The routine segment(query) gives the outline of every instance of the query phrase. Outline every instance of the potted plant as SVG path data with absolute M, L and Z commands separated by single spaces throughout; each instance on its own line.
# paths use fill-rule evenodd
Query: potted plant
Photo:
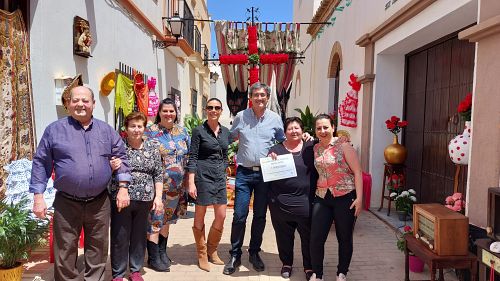
M 46 242 L 45 239 L 48 233 L 49 219 L 42 220 L 35 217 L 28 208 L 29 199 L 25 195 L 19 202 L 15 203 L 14 202 L 8 203 L 5 197 L 0 203 L 0 280 L 21 280 L 23 268 L 21 264 L 27 260 L 32 250 Z
M 308 105 L 305 109 L 304 111 L 298 108 L 295 109 L 296 112 L 300 113 L 300 119 L 302 120 L 304 127 L 304 132 L 306 132 L 310 134 L 310 135 L 314 137 L 315 135 L 315 123 L 314 125 L 315 120 L 315 116 L 311 111 Z
M 399 144 L 398 139 L 398 135 L 402 128 L 406 127 L 409 122 L 401 120 L 398 116 L 390 116 L 392 117 L 386 121 L 386 126 L 389 131 L 393 134 L 393 143 L 387 146 L 384 151 L 384 157 L 387 163 L 392 164 L 402 164 L 405 162 L 407 155 L 407 149 L 403 145 Z
M 416 192 L 412 189 L 410 189 L 406 191 L 403 191 L 399 194 L 395 192 L 391 193 L 390 195 L 391 199 L 395 202 L 396 209 L 398 213 L 399 219 L 399 220 L 404 221 L 406 221 L 407 216 L 413 211 L 413 205 L 416 201 L 416 196 L 415 198 Z
M 407 226 L 404 226 L 402 234 L 397 236 L 397 247 L 400 251 L 404 252 L 406 248 L 406 243 L 405 236 L 408 235 L 413 235 L 413 231 L 411 227 L 406 225 Z M 416 256 L 410 253 L 409 258 L 409 267 L 410 271 L 415 272 L 422 272 L 424 267 L 424 263 L 421 259 Z
M 204 124 L 203 123 L 203 119 L 199 118 L 197 114 L 196 113 L 193 115 L 186 115 L 184 118 L 184 125 L 187 130 L 189 135 L 191 136 L 192 134 L 192 130 L 200 125 Z

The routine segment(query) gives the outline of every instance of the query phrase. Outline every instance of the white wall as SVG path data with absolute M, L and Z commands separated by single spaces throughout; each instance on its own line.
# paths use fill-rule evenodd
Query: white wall
M 54 78 L 62 76 L 74 76 L 81 72 L 84 82 L 94 91 L 96 98 L 96 107 L 93 115 L 112 124 L 114 119 L 114 91 L 106 97 L 99 94 L 99 85 L 102 78 L 106 73 L 115 71 L 122 62 L 150 76 L 156 77 L 159 85 L 165 85 L 165 77 L 158 77 L 158 69 L 165 75 L 165 68 L 163 51 L 156 52 L 152 44 L 151 36 L 134 22 L 123 9 L 111 1 L 75 1 L 54 0 L 50 1 L 33 1 L 31 7 L 30 42 L 33 94 L 37 138 L 40 139 L 46 126 L 58 118 L 54 94 Z M 79 16 L 89 21 L 93 41 L 91 53 L 93 57 L 85 58 L 73 55 L 73 16 Z M 151 18 L 162 18 L 156 13 L 152 13 Z M 160 10 L 150 7 L 146 12 Z M 152 6 L 155 1 L 148 1 Z M 166 94 L 161 92 L 161 98 Z
M 37 141 L 40 139 L 46 126 L 66 114 L 60 106 L 56 108 L 54 94 L 55 90 L 54 79 L 63 75 L 74 77 L 77 73 L 81 73 L 85 84 L 95 91 L 96 101 L 94 116 L 112 125 L 114 121 L 114 91 L 106 97 L 99 94 L 100 81 L 106 73 L 115 71 L 121 62 L 142 72 L 149 76 L 158 78 L 156 90 L 161 99 L 167 97 L 172 87 L 181 91 L 182 114 L 190 113 L 190 88 L 198 89 L 199 97 L 198 104 L 201 108 L 201 93 L 208 91 L 208 80 L 202 77 L 208 76 L 195 68 L 184 58 L 178 58 L 168 49 L 162 50 L 153 48 L 152 34 L 133 18 L 130 13 L 117 4 L 117 0 L 98 1 L 54 0 L 50 1 L 32 0 L 30 10 L 30 42 L 34 111 L 36 126 Z M 73 16 L 79 16 L 89 21 L 93 40 L 91 58 L 85 58 L 73 55 Z M 135 3 L 159 30 L 163 30 L 161 21 L 163 1 L 135 1 Z M 204 8 L 200 2 L 200 9 Z

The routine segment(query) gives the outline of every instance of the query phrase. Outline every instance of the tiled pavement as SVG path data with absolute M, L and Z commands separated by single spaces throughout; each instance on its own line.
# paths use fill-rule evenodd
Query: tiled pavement
M 196 264 L 195 247 L 191 230 L 192 219 L 188 218 L 180 220 L 177 224 L 172 226 L 168 244 L 169 255 L 175 262 L 169 273 L 159 273 L 144 267 L 144 280 L 173 280 L 177 281 L 188 280 L 192 281 L 219 280 L 237 280 L 260 281 L 283 280 L 279 275 L 281 264 L 278 256 L 274 233 L 270 220 L 268 219 L 264 236 L 263 251 L 261 256 L 266 264 L 266 271 L 257 273 L 249 264 L 246 251 L 249 239 L 250 224 L 248 223 L 241 269 L 232 275 L 228 276 L 222 274 L 223 265 L 211 265 L 212 270 L 208 273 L 199 269 Z M 387 225 L 370 212 L 363 212 L 356 224 L 354 241 L 355 241 L 353 258 L 347 280 L 385 280 L 389 281 L 404 280 L 404 255 L 396 247 L 396 237 L 394 231 Z M 337 245 L 333 226 L 325 247 L 325 273 L 324 280 L 335 280 L 337 257 Z M 52 280 L 52 267 L 42 262 L 27 272 L 22 280 L 33 280 L 34 275 L 41 275 L 43 279 L 47 281 Z M 232 210 L 228 210 L 224 232 L 220 247 L 220 255 L 225 261 L 228 257 L 230 230 L 232 215 Z M 300 241 L 297 233 L 295 247 L 295 264 L 294 271 L 290 280 L 305 280 L 301 265 L 302 261 L 300 254 Z M 424 272 L 419 274 L 411 273 L 410 278 L 415 279 L 429 279 L 429 273 L 427 265 Z M 445 280 L 456 280 L 453 272 L 447 271 L 445 275 Z M 209 209 L 206 221 L 208 226 L 211 222 L 214 214 Z M 109 263 L 108 262 L 107 279 L 111 281 L 110 274 Z M 250 211 L 249 218 L 250 222 L 252 213 Z

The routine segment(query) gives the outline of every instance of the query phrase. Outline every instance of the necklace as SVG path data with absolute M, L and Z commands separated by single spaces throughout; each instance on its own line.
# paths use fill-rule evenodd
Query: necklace
M 298 145 L 293 149 L 289 148 L 285 143 L 287 142 L 284 142 L 282 143 L 286 150 L 292 154 L 294 156 L 300 156 L 302 152 L 303 144 L 302 140 L 299 145 Z

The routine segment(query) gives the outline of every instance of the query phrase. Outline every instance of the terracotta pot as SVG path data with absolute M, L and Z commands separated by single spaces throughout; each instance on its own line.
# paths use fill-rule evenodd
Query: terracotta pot
M 8 269 L 0 269 L 0 280 L 11 281 L 20 281 L 22 280 L 23 266 L 21 263 L 20 265 L 14 268 Z
M 407 157 L 407 150 L 403 145 L 399 144 L 397 135 L 395 135 L 393 139 L 393 144 L 388 145 L 385 149 L 384 152 L 384 157 L 387 163 L 392 164 L 403 164 L 405 161 Z
M 471 122 L 466 120 L 465 124 L 465 128 L 462 134 L 458 135 L 450 141 L 448 148 L 451 161 L 456 164 L 466 165 L 468 164 L 471 136 L 470 138 L 471 128 Z

